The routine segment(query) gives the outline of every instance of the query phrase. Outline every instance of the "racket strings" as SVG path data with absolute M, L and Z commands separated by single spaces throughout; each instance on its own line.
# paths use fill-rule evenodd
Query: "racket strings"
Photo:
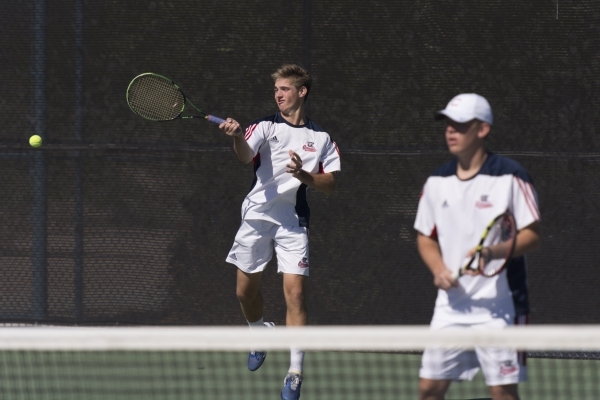
M 491 276 L 495 274 L 498 270 L 502 268 L 512 253 L 514 241 L 516 237 L 516 230 L 514 220 L 509 217 L 505 217 L 498 220 L 491 228 L 483 243 L 483 248 L 490 247 L 495 248 L 494 255 L 494 259 L 487 260 L 483 260 L 481 271 L 484 275 Z
M 185 99 L 182 93 L 169 81 L 161 77 L 153 75 L 144 75 L 135 80 L 130 86 L 128 94 L 128 101 L 131 109 L 139 115 L 147 119 L 159 121 L 173 119 L 180 115 L 184 107 Z
M 507 239 L 508 237 L 505 231 L 500 224 L 497 223 L 491 228 L 489 233 L 484 241 L 484 248 L 488 245 L 495 244 Z

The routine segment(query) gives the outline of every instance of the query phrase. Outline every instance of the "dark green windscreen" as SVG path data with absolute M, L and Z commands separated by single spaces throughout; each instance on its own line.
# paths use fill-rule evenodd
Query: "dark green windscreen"
M 476 92 L 488 98 L 496 117 L 488 148 L 513 157 L 530 172 L 537 188 L 543 221 L 543 248 L 529 257 L 529 279 L 533 324 L 599 323 L 600 239 L 600 112 L 600 3 L 591 0 L 475 1 L 402 0 L 396 1 L 142 1 L 26 0 L 0 3 L 0 20 L 6 40 L 0 41 L 0 72 L 3 77 L 0 107 L 0 321 L 75 324 L 115 324 L 236 325 L 245 323 L 235 295 L 235 268 L 224 262 L 240 221 L 240 205 L 253 179 L 253 169 L 238 162 L 229 140 L 212 124 L 200 119 L 159 123 L 143 120 L 128 108 L 125 93 L 131 78 L 151 70 L 178 82 L 192 101 L 208 113 L 237 119 L 244 125 L 276 111 L 270 75 L 281 63 L 294 62 L 307 67 L 315 79 L 308 102 L 309 114 L 340 146 L 343 170 L 334 196 L 311 192 L 311 271 L 308 302 L 311 324 L 428 324 L 436 295 L 431 276 L 417 255 L 413 224 L 421 187 L 430 173 L 448 158 L 443 139 L 443 125 L 432 118 L 458 92 Z M 285 318 L 281 279 L 272 263 L 264 275 L 265 319 L 281 324 Z M 40 150 L 29 148 L 28 137 L 41 133 L 45 144 Z

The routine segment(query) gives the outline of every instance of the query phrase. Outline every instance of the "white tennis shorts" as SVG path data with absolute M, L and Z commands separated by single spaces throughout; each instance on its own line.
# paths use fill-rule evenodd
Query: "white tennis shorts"
M 273 255 L 273 249 L 277 256 L 278 273 L 285 273 L 309 276 L 309 258 L 308 231 L 306 227 L 290 226 L 281 226 L 265 220 L 243 220 L 237 233 L 232 247 L 225 261 L 235 265 L 241 270 L 248 273 L 255 273 L 263 271 Z
M 486 386 L 495 386 L 517 384 L 527 380 L 527 370 L 525 364 L 525 353 L 508 348 L 477 347 L 473 350 L 428 348 L 424 350 L 419 376 L 423 378 L 437 380 L 451 380 L 455 381 L 472 380 L 480 369 L 484 372 Z M 486 324 L 469 325 L 442 323 L 432 324 L 432 329 L 501 329 L 508 325 L 504 319 L 496 319 Z

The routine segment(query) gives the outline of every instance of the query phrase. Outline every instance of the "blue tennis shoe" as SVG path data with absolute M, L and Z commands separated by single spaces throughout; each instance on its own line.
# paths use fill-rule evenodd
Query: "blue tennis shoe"
M 284 387 L 281 393 L 281 400 L 298 400 L 300 397 L 300 392 L 302 381 L 302 376 L 297 374 L 288 373 L 285 378 L 284 383 Z
M 250 351 L 248 358 L 248 369 L 251 371 L 255 371 L 260 368 L 264 361 L 267 355 L 267 351 Z M 271 322 L 265 322 L 264 325 L 269 328 L 274 328 L 275 324 Z
M 256 371 L 263 363 L 266 358 L 268 352 L 264 351 L 252 351 L 249 353 L 248 360 L 248 369 L 251 371 Z

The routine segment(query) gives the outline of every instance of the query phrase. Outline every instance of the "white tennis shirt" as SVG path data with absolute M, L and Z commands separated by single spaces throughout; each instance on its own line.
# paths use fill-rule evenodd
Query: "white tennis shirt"
M 531 178 L 524 168 L 515 161 L 505 157 L 490 153 L 478 174 L 469 180 L 461 180 L 456 176 L 457 161 L 453 160 L 438 169 L 425 183 L 419 203 L 414 228 L 422 234 L 438 240 L 445 266 L 455 272 L 464 265 L 467 252 L 477 245 L 486 226 L 497 216 L 508 210 L 514 214 L 518 231 L 540 219 L 537 197 Z M 514 317 L 529 314 L 526 265 L 525 257 L 513 258 L 500 275 L 489 278 L 478 276 L 464 276 L 460 278 L 458 287 L 438 291 L 433 319 L 458 323 L 482 323 L 494 318 L 503 318 L 512 323 Z
M 288 150 L 296 152 L 302 160 L 302 169 L 311 173 L 327 173 L 341 170 L 339 151 L 336 144 L 324 130 L 310 120 L 305 125 L 295 126 L 285 121 L 279 113 L 255 121 L 246 129 L 245 139 L 254 152 L 254 167 L 255 177 L 251 189 L 242 204 L 242 220 L 262 219 L 284 226 L 298 226 L 309 227 L 310 211 L 307 200 L 307 185 L 303 184 L 290 173 L 286 172 L 291 161 Z

